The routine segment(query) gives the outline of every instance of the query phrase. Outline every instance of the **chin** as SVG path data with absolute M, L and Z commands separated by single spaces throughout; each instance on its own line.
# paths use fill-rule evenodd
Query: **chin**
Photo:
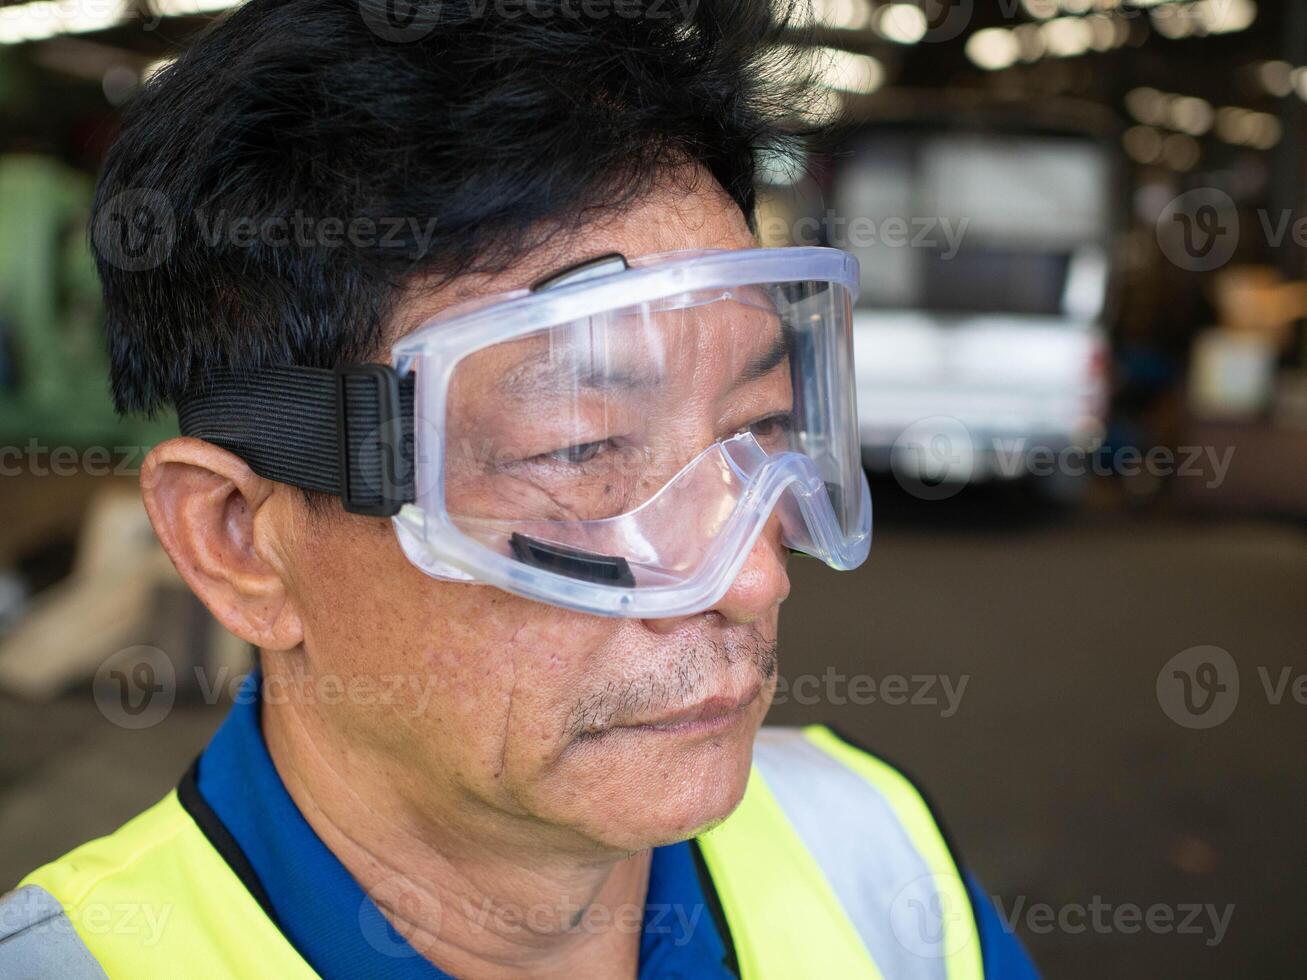
M 708 734 L 649 732 L 634 730 L 616 731 L 595 742 L 580 762 L 588 771 L 581 781 L 585 789 L 573 800 L 588 810 L 577 822 L 587 835 L 619 851 L 634 852 L 691 838 L 724 820 L 740 803 L 748 781 L 754 741 L 763 713 L 749 712 L 727 731 Z

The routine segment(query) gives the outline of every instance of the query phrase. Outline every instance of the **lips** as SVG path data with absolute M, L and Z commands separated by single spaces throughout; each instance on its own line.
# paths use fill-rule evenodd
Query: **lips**
M 715 695 L 687 707 L 670 712 L 648 721 L 618 727 L 638 731 L 665 733 L 688 733 L 714 731 L 728 727 L 739 719 L 760 694 L 761 684 L 754 684 L 744 695 L 737 697 L 722 695 Z

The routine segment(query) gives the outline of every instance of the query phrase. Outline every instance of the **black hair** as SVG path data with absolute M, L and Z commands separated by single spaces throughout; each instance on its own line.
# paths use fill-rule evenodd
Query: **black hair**
M 774 42 L 793 35 L 792 14 L 771 0 L 422 0 L 409 8 L 393 0 L 248 0 L 151 80 L 130 107 L 96 190 L 91 234 L 105 294 L 113 392 L 119 411 L 156 411 L 213 367 L 255 368 L 283 364 L 330 367 L 375 356 L 383 348 L 386 323 L 404 289 L 416 280 L 501 269 L 557 231 L 627 204 L 665 173 L 687 163 L 701 165 L 751 220 L 758 154 L 790 150 L 797 108 L 810 89 Z

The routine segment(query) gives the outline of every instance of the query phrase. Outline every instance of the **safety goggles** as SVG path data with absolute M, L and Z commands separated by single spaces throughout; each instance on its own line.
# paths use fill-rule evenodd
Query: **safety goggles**
M 784 248 L 663 253 L 630 260 L 614 253 L 574 266 L 530 287 L 449 309 L 393 345 L 391 363 L 324 369 L 282 366 L 251 374 L 216 371 L 178 402 L 182 432 L 231 449 L 267 478 L 340 496 L 347 511 L 392 518 L 402 549 L 413 564 L 435 578 L 486 583 L 529 598 L 594 614 L 650 618 L 690 614 L 709 608 L 727 592 L 769 521 L 778 520 L 782 544 L 842 570 L 861 565 L 870 547 L 871 502 L 860 458 L 852 366 L 851 309 L 859 278 L 855 258 L 832 248 Z

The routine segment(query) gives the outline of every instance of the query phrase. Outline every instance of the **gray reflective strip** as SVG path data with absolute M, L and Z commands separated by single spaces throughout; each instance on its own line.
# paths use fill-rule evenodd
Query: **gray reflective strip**
M 106 975 L 78 935 L 60 903 L 49 893 L 36 885 L 29 885 L 0 897 L 0 976 L 7 980 L 107 980 Z
M 873 785 L 807 740 L 798 729 L 762 728 L 755 744 L 754 762 L 775 799 L 826 878 L 883 977 L 892 980 L 947 980 L 946 960 L 937 953 L 915 948 L 909 918 L 940 907 L 928 865 L 920 856 L 889 803 Z

